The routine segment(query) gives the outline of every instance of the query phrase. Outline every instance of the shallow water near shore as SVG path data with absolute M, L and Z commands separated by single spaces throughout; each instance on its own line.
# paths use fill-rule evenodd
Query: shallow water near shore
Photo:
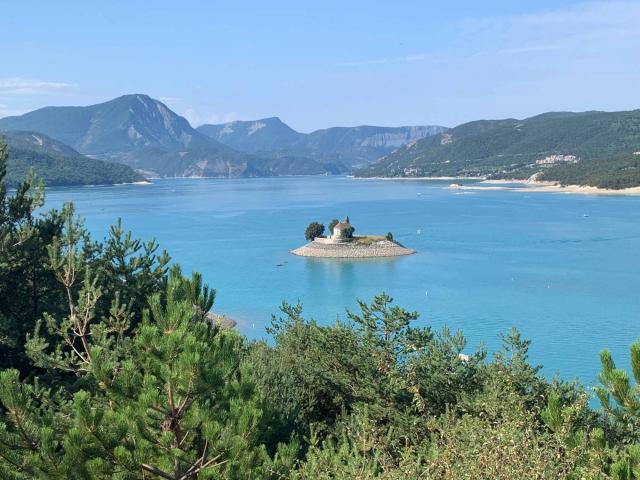
M 450 181 L 410 181 L 355 180 L 343 177 L 291 177 L 262 179 L 159 180 L 149 185 L 47 189 L 47 207 L 57 207 L 71 199 L 92 233 L 102 239 L 119 216 L 125 227 L 144 239 L 155 238 L 186 271 L 200 270 L 209 284 L 217 289 L 216 310 L 238 321 L 238 328 L 250 338 L 265 338 L 265 328 L 283 300 L 303 303 L 306 315 L 326 324 L 344 316 L 344 308 L 356 308 L 356 299 L 369 300 L 382 290 L 392 295 L 400 306 L 421 312 L 420 324 L 464 330 L 470 353 L 483 341 L 490 353 L 499 346 L 498 335 L 515 326 L 532 342 L 531 360 L 544 364 L 545 373 L 594 385 L 599 367 L 598 352 L 609 347 L 620 365 L 628 366 L 628 345 L 640 335 L 640 197 L 613 197 L 487 190 L 464 192 L 446 189 Z M 305 243 L 303 232 L 310 221 L 328 222 L 349 215 L 357 234 L 394 234 L 395 239 L 418 252 L 414 255 L 384 259 L 318 259 L 293 256 L 289 251 Z

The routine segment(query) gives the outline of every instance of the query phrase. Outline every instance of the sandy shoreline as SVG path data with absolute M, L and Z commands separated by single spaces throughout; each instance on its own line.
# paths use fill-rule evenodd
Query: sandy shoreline
M 393 181 L 391 180 L 400 181 L 434 181 L 467 180 L 486 180 L 486 177 L 454 177 L 450 176 L 430 177 L 362 177 L 348 176 L 348 178 L 359 180 L 386 180 Z
M 448 188 L 465 191 L 468 190 L 496 190 L 526 192 L 547 193 L 584 194 L 591 195 L 630 196 L 640 196 L 640 186 L 622 189 L 608 189 L 590 186 L 572 185 L 567 185 L 563 186 L 555 182 L 547 181 L 518 180 L 496 179 L 488 179 L 485 177 L 350 177 L 355 179 L 398 180 L 424 180 L 475 181 L 492 186 L 472 185 L 462 185 Z M 506 185 L 520 185 L 517 187 L 510 187 Z
M 567 185 L 563 186 L 555 182 L 547 181 L 518 180 L 498 179 L 488 179 L 485 177 L 452 177 L 443 176 L 439 177 L 348 177 L 363 181 L 367 179 L 376 180 L 403 181 L 429 180 L 440 181 L 478 181 L 483 184 L 492 186 L 473 185 L 467 186 L 468 185 L 452 186 L 448 188 L 464 191 L 481 190 L 497 190 L 542 193 L 557 193 L 576 194 L 599 195 L 622 196 L 640 196 L 640 186 L 622 189 L 608 189 L 590 186 L 572 185 Z M 506 185 L 520 185 L 517 187 L 510 187 Z
M 485 180 L 480 183 L 493 185 L 508 184 L 514 184 L 523 185 L 519 187 L 495 186 L 492 187 L 474 186 L 463 186 L 458 188 L 465 190 L 478 190 L 489 189 L 493 190 L 522 191 L 537 193 L 555 193 L 576 194 L 599 195 L 622 196 L 636 196 L 640 195 L 640 187 L 635 187 L 615 190 L 590 186 L 572 185 L 563 186 L 555 182 L 543 181 L 511 180 Z

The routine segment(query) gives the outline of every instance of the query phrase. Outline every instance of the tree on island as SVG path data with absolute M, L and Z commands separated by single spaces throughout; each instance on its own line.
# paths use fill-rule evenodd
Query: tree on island
M 345 229 L 341 230 L 341 234 L 342 238 L 353 238 L 353 235 L 355 231 L 355 228 L 352 226 L 348 226 L 350 227 L 344 228 Z
M 394 238 L 392 232 L 388 232 L 386 235 L 386 240 L 390 241 L 394 241 Z
M 339 220 L 334 218 L 335 219 L 332 219 L 328 226 L 328 230 L 330 236 L 331 234 L 332 236 L 334 227 L 339 223 Z
M 313 241 L 314 239 L 323 235 L 325 229 L 324 225 L 317 222 L 313 222 L 308 225 L 305 231 L 305 239 L 309 241 Z

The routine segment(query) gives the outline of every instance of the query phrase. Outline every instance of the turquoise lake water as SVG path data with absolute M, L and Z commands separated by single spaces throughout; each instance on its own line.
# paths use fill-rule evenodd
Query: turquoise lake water
M 463 194 L 445 188 L 450 182 L 359 180 L 342 177 L 300 177 L 284 178 L 223 180 L 161 180 L 151 184 L 47 190 L 47 207 L 55 207 L 71 199 L 93 234 L 102 238 L 119 216 L 138 237 L 156 239 L 186 271 L 199 270 L 218 293 L 215 309 L 237 320 L 239 329 L 250 338 L 265 337 L 264 328 L 283 300 L 303 303 L 306 315 L 327 324 L 344 315 L 344 307 L 355 308 L 357 299 L 368 300 L 382 290 L 392 295 L 399 305 L 421 312 L 420 322 L 438 329 L 445 325 L 465 332 L 470 352 L 482 342 L 492 352 L 499 344 L 498 335 L 515 326 L 532 342 L 531 359 L 545 365 L 545 374 L 579 379 L 588 386 L 596 382 L 599 350 L 609 347 L 620 365 L 628 365 L 628 345 L 640 335 L 640 197 L 613 197 L 489 190 Z M 302 232 L 310 221 L 328 222 L 349 215 L 357 234 L 392 232 L 397 240 L 419 252 L 412 256 L 388 259 L 354 260 L 310 259 L 293 256 L 287 252 L 305 243 Z

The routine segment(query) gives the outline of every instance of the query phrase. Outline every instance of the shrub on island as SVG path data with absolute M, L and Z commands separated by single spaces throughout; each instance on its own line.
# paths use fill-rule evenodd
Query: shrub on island
M 344 238 L 353 238 L 353 235 L 355 231 L 355 229 L 352 225 L 341 230 L 341 237 Z

